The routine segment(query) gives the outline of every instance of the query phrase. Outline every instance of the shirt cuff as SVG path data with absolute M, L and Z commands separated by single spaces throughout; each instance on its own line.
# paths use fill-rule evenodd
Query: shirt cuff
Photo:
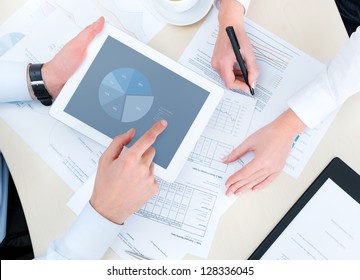
M 288 100 L 288 105 L 303 122 L 310 128 L 314 128 L 319 124 L 332 112 L 340 105 L 328 94 L 331 90 L 325 68 L 321 73 L 317 75 L 313 81 L 299 91 L 293 96 Z
M 27 67 L 28 63 L 24 62 L 18 62 L 0 61 L 0 85 L 1 89 L 0 98 L 0 102 L 28 101 L 32 100 L 31 96 L 30 96 L 27 83 Z
M 47 253 L 46 258 L 51 259 L 91 259 L 93 260 L 102 258 L 106 251 L 115 240 L 122 226 L 114 223 L 101 216 L 88 202 L 80 214 L 70 228 L 63 237 L 53 242 L 49 248 Z
M 245 15 L 247 11 L 250 4 L 251 0 L 235 0 L 238 2 L 243 5 L 245 13 Z M 214 3 L 215 6 L 218 10 L 220 6 L 220 1 L 222 0 L 215 0 Z

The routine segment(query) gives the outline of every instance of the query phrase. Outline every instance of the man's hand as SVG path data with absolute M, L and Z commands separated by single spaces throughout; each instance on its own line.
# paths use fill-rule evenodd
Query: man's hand
M 74 38 L 65 45 L 54 58 L 47 63 L 45 63 L 42 69 L 42 74 L 47 90 L 54 100 L 58 95 L 66 82 L 78 68 L 85 58 L 87 49 L 89 45 L 98 33 L 100 33 L 104 25 L 104 18 L 100 17 L 97 21 L 87 27 Z
M 94 208 L 98 212 L 104 217 L 113 222 L 121 225 L 129 216 L 138 210 L 152 197 L 158 192 L 159 187 L 154 177 L 154 168 L 153 159 L 155 155 L 155 150 L 152 146 L 159 134 L 163 132 L 167 125 L 167 121 L 163 120 L 156 123 L 130 148 L 122 153 L 123 147 L 131 141 L 135 133 L 134 129 L 129 130 L 127 133 L 117 136 L 109 146 L 100 159 L 93 193 L 89 202 Z

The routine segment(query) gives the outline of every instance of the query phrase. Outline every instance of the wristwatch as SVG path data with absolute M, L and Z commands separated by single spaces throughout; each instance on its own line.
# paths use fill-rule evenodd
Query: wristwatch
M 42 77 L 41 70 L 43 66 L 43 64 L 30 64 L 29 67 L 29 71 L 30 83 L 33 90 L 34 94 L 36 97 L 43 105 L 48 106 L 52 105 L 52 98 L 48 92 L 45 86 L 45 84 Z

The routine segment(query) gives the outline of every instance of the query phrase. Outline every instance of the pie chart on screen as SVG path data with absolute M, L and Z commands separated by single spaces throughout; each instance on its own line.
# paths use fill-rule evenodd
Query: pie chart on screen
M 117 120 L 127 123 L 136 121 L 142 118 L 148 113 L 152 106 L 154 99 L 150 82 L 149 81 L 146 76 L 136 69 L 128 68 L 119 68 L 107 74 L 102 81 L 99 88 L 99 101 L 102 108 L 109 116 Z

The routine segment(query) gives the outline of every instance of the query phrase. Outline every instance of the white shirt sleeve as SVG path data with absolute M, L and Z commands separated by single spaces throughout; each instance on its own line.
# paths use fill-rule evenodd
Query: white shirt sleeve
M 16 62 L 0 61 L 0 102 L 26 101 L 32 100 L 27 86 L 27 82 L 26 71 L 28 63 L 20 62 Z
M 246 13 L 250 4 L 251 0 L 235 0 L 238 2 L 243 5 L 245 12 Z M 218 8 L 219 8 L 221 0 L 215 0 L 214 3 L 215 7 Z
M 63 236 L 59 239 L 52 242 L 45 256 L 39 258 L 52 259 L 78 259 L 83 260 L 88 259 L 93 260 L 102 258 L 106 251 L 115 240 L 123 225 L 120 225 L 113 223 L 102 216 L 88 203 L 87 204 L 75 221 Z
M 309 84 L 303 88 L 292 97 L 288 101 L 289 106 L 306 125 L 311 128 L 315 127 L 322 121 L 332 112 L 343 104 L 347 98 L 360 91 L 360 26 L 353 34 L 350 39 L 330 62 L 326 66 L 322 72 Z

